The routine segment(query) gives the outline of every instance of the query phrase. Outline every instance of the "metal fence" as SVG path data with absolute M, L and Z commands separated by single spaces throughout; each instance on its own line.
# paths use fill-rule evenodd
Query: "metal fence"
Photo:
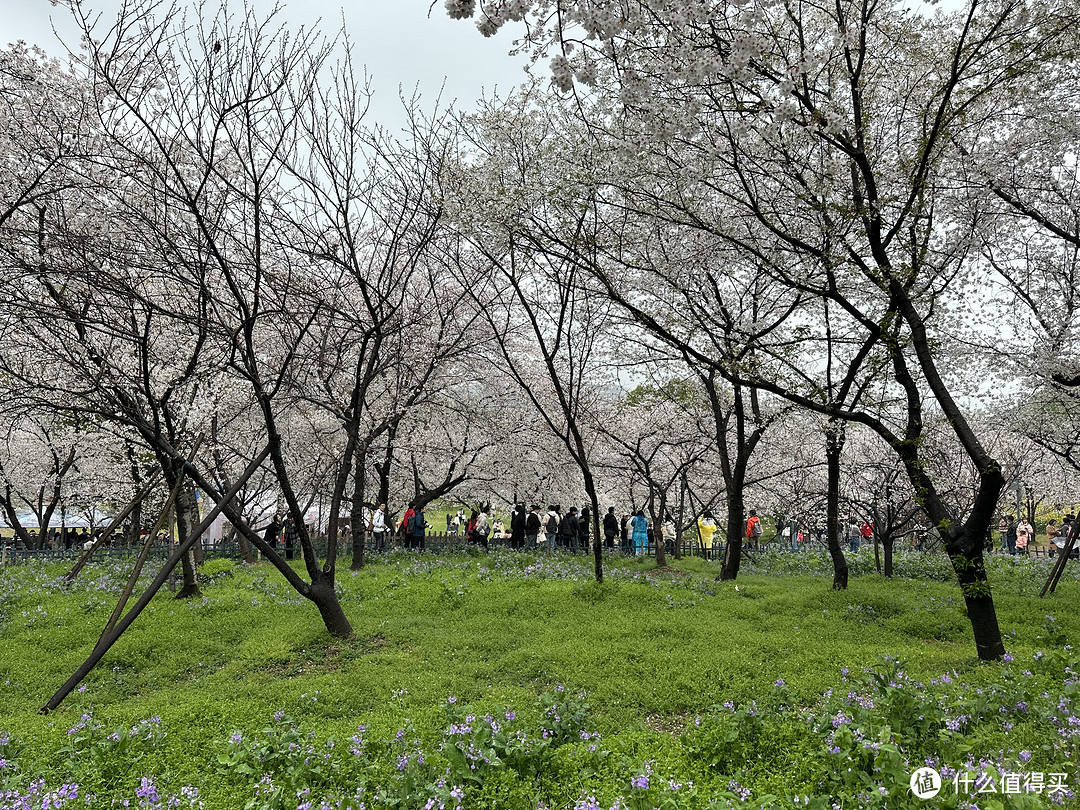
M 50 561 L 78 560 L 82 549 L 38 549 L 16 548 L 8 540 L 0 550 L 0 564 L 11 564 L 33 560 Z M 828 550 L 824 542 L 816 541 L 793 548 L 778 541 L 762 544 L 760 548 L 743 547 L 743 555 L 752 556 L 759 553 L 823 553 Z M 451 533 L 429 533 L 424 540 L 424 552 L 436 553 L 467 548 L 469 544 L 464 536 Z M 722 562 L 727 544 L 717 543 L 708 548 L 694 542 L 680 544 L 679 553 L 684 557 L 695 557 Z M 240 559 L 242 555 L 238 543 L 232 542 L 219 544 L 204 544 L 203 553 L 206 558 L 225 558 Z M 96 549 L 92 559 L 119 559 L 134 555 L 138 549 L 129 545 L 115 546 L 111 545 Z M 167 545 L 156 543 L 150 548 L 150 559 L 166 560 L 170 551 Z M 512 546 L 509 537 L 489 538 L 488 548 L 508 548 Z M 629 556 L 634 552 L 620 542 L 612 546 L 605 546 L 604 553 L 619 553 Z M 388 540 L 386 551 L 401 550 L 407 548 L 402 538 L 395 536 Z M 338 557 L 352 557 L 353 545 L 350 539 L 338 545 Z M 1053 555 L 1050 549 L 1034 547 L 1027 550 L 1027 556 L 1044 557 Z M 320 559 L 325 558 L 327 547 L 325 539 L 319 539 L 313 544 Z M 546 541 L 520 549 L 526 552 L 547 553 Z M 588 555 L 592 549 L 557 547 L 557 551 Z M 650 543 L 644 551 L 645 556 L 656 557 L 656 546 Z M 373 549 L 371 541 L 367 539 L 365 554 L 379 554 Z M 302 558 L 298 546 L 291 555 L 296 559 Z M 674 550 L 669 543 L 666 554 L 674 557 Z M 278 552 L 285 555 L 286 550 L 279 545 Z M 873 545 L 863 543 L 863 549 Z M 995 549 L 993 553 L 1000 554 L 1001 550 Z

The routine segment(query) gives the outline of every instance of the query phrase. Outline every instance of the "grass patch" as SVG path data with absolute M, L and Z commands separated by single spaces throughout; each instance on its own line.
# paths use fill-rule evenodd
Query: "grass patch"
M 1042 570 L 1035 562 L 992 561 L 995 601 L 1008 648 L 1018 663 L 1005 667 L 978 663 L 957 586 L 933 578 L 887 580 L 870 572 L 852 577 L 849 589 L 838 593 L 811 555 L 760 555 L 735 584 L 715 582 L 716 566 L 693 559 L 658 572 L 649 561 L 609 559 L 603 585 L 591 581 L 591 558 L 504 553 L 376 556 L 364 572 L 342 574 L 340 597 L 356 631 L 355 641 L 328 638 L 315 609 L 265 566 L 208 563 L 203 599 L 177 602 L 163 592 L 58 712 L 42 717 L 36 711 L 88 655 L 126 578 L 119 564 L 91 565 L 72 588 L 61 588 L 62 566 L 19 565 L 0 570 L 0 682 L 5 690 L 1 726 L 15 767 L 0 768 L 3 789 L 24 796 L 37 776 L 48 790 L 77 781 L 96 807 L 127 799 L 135 804 L 141 779 L 150 778 L 163 804 L 166 796 L 208 807 L 300 807 L 309 798 L 332 797 L 345 808 L 342 784 L 365 787 L 366 806 L 421 807 L 439 791 L 436 778 L 426 781 L 430 767 L 455 772 L 452 705 L 489 716 L 535 746 L 478 737 L 473 727 L 460 749 L 483 754 L 446 785 L 460 787 L 462 807 L 573 807 L 592 796 L 607 809 L 621 796 L 650 806 L 719 807 L 744 797 L 758 806 L 790 806 L 794 796 L 843 806 L 915 807 L 901 770 L 928 757 L 957 769 L 968 756 L 995 763 L 1025 750 L 1044 772 L 1066 771 L 1075 790 L 1077 774 L 1070 736 L 1061 734 L 1050 717 L 1067 726 L 1060 700 L 1073 700 L 1066 670 L 1071 653 L 1064 647 L 1080 638 L 1080 620 L 1072 609 L 1079 591 L 1071 568 L 1056 595 L 1038 602 L 1030 594 Z M 550 708 L 583 693 L 589 707 L 580 719 L 558 733 L 570 736 L 554 747 L 542 729 L 557 730 Z M 313 773 L 288 753 L 233 749 L 273 741 L 326 763 L 326 772 Z M 863 672 L 893 666 L 882 657 L 906 662 L 896 686 L 876 684 Z M 840 711 L 855 716 L 862 739 L 847 739 L 832 724 Z M 869 697 L 873 708 L 837 703 L 848 689 Z M 929 562 L 897 555 L 906 570 L 934 569 Z M 349 753 L 361 724 L 364 768 Z M 1016 710 L 1016 703 L 1047 706 L 1045 715 Z M 160 719 L 125 743 L 126 730 Z M 867 777 L 848 784 L 846 767 Z M 1046 793 L 1020 796 L 1041 806 Z M 873 563 L 865 550 L 852 569 Z M 180 794 L 187 785 L 198 789 L 197 799 Z

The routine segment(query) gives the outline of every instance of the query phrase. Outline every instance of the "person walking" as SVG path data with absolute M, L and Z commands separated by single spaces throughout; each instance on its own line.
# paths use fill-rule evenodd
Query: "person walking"
M 608 511 L 603 520 L 603 528 L 605 539 L 605 546 L 610 549 L 615 547 L 615 538 L 618 537 L 620 529 L 618 520 L 615 515 L 615 507 L 609 507 Z
M 999 537 L 1001 544 L 1001 549 L 1003 553 L 1008 553 L 1008 538 L 1010 521 L 1009 517 L 1003 514 L 999 519 L 998 526 Z
M 745 535 L 746 543 L 748 547 L 752 545 L 757 549 L 760 545 L 760 541 L 763 533 L 763 529 L 761 521 L 757 514 L 756 509 L 750 510 L 745 530 Z
M 620 533 L 619 531 L 621 549 L 623 553 L 628 555 L 632 553 L 631 536 L 631 522 L 632 516 L 629 514 L 624 514 L 620 520 Z
M 648 539 L 648 521 L 645 517 L 642 510 L 638 510 L 630 522 L 632 531 L 632 543 L 635 556 L 642 556 L 646 550 Z

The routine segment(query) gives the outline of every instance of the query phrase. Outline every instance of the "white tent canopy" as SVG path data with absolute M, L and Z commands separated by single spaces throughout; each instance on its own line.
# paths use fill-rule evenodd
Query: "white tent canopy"
M 60 512 L 54 512 L 50 519 L 49 530 L 60 529 L 62 525 L 71 528 L 90 528 L 89 516 L 85 513 L 67 514 L 62 521 Z M 32 514 L 18 514 L 19 523 L 26 529 L 40 529 L 37 518 Z M 93 517 L 95 527 L 107 525 L 112 517 L 95 509 Z M 11 528 L 5 516 L 0 513 L 0 528 Z

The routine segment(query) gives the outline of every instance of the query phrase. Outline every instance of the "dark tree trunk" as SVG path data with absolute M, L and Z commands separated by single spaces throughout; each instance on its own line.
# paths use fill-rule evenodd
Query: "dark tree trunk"
M 658 568 L 665 567 L 667 563 L 666 556 L 665 539 L 663 533 L 663 518 L 666 507 L 666 500 L 661 496 L 659 511 L 655 512 L 650 508 L 650 516 L 652 520 L 653 530 L 653 538 L 656 551 L 656 563 Z
M 840 542 L 839 499 L 840 467 L 841 455 L 845 441 L 845 427 L 841 420 L 831 419 L 826 429 L 827 489 L 827 542 L 834 569 L 833 589 L 839 590 L 847 589 L 848 581 L 848 566 Z
M 676 561 L 681 560 L 681 538 L 683 523 L 685 516 L 685 512 L 687 488 L 686 480 L 684 475 L 681 480 L 681 484 L 678 515 L 676 522 L 676 535 L 674 539 L 673 551 L 673 555 Z
M 183 539 L 189 537 L 200 523 L 198 516 L 197 505 L 192 485 L 185 481 L 180 490 L 176 501 L 175 508 L 178 536 Z M 191 550 L 181 556 L 181 561 L 183 581 L 180 589 L 176 594 L 176 599 L 181 599 L 202 596 L 198 583 L 195 562 L 194 548 L 201 545 L 201 538 L 192 544 Z
M 141 540 L 142 508 L 141 501 L 135 505 L 132 511 L 130 517 L 131 522 L 128 534 L 127 542 L 132 548 L 136 547 L 140 544 Z
M 336 595 L 333 578 L 323 575 L 318 575 L 312 583 L 307 596 L 316 606 L 320 612 L 326 627 L 332 636 L 339 638 L 351 638 L 354 634 L 352 627 Z
M 368 447 L 364 444 L 355 455 L 353 480 L 354 486 L 351 502 L 351 511 L 350 522 L 353 541 L 353 548 L 351 570 L 356 571 L 362 570 L 365 564 L 366 523 L 363 517 L 364 503 L 364 491 L 366 483 L 366 471 L 365 458 Z M 389 540 L 387 536 L 390 532 L 384 532 L 384 539 Z M 385 503 L 385 499 L 378 502 Z
M 231 531 L 231 536 L 235 538 L 240 549 L 242 559 L 244 563 L 250 565 L 255 563 L 256 559 L 254 550 L 245 536 L 232 528 Z
M 884 551 L 884 576 L 887 578 L 893 578 L 893 554 L 895 537 L 891 532 L 882 538 L 882 543 Z
M 981 660 L 999 660 L 1005 652 L 989 584 L 987 579 L 982 550 L 981 538 L 976 538 L 973 547 L 964 552 L 948 552 L 965 600 L 967 614 L 973 630 L 978 655 Z
M 742 551 L 745 521 L 744 513 L 745 509 L 741 486 L 727 492 L 727 525 L 725 554 L 719 579 L 723 581 L 731 581 L 736 580 L 740 567 Z
M 594 566 L 594 576 L 597 583 L 603 583 L 602 543 L 600 539 L 600 525 L 599 502 L 594 480 L 588 465 L 581 463 L 584 483 L 590 502 L 592 510 L 591 518 L 593 525 L 592 533 Z M 580 451 L 584 454 L 584 446 L 579 442 Z

